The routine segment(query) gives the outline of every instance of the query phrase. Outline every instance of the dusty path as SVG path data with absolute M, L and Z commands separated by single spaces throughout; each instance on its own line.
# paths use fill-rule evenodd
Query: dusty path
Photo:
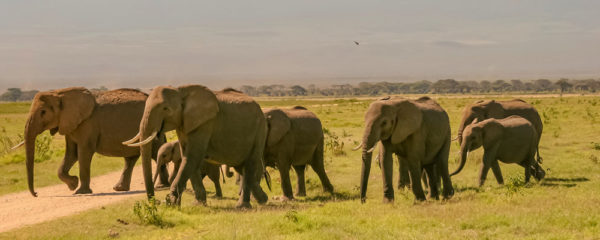
M 133 173 L 130 192 L 116 192 L 111 188 L 119 179 L 121 171 L 114 172 L 104 175 L 92 178 L 91 183 L 91 188 L 95 193 L 91 194 L 74 196 L 72 191 L 69 190 L 65 184 L 50 186 L 36 189 L 38 196 L 37 198 L 31 196 L 28 190 L 27 191 L 0 196 L 0 232 L 10 231 L 9 230 L 66 216 L 94 208 L 99 208 L 102 206 L 129 198 L 145 194 L 141 166 L 136 166 Z

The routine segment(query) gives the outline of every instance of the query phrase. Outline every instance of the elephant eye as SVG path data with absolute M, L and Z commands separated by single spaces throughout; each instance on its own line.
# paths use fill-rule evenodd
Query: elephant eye
M 162 156 L 163 158 L 167 156 L 163 154 Z
M 46 114 L 46 110 L 41 110 L 41 116 L 44 116 Z

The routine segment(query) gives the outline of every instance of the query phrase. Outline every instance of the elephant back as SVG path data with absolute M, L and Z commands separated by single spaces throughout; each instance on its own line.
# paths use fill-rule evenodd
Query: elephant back
M 135 89 L 124 88 L 120 89 L 117 89 L 103 92 L 95 93 L 96 101 L 99 105 L 104 105 L 109 104 L 114 105 L 130 103 L 145 103 L 146 99 L 148 98 L 148 94 Z

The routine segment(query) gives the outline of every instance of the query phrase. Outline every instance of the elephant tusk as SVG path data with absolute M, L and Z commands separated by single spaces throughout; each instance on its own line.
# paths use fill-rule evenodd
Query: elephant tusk
M 367 153 L 370 153 L 374 151 L 376 147 L 377 146 L 373 146 L 371 149 L 367 150 Z
M 360 142 L 362 143 L 351 150 L 355 151 L 361 148 L 362 147 L 364 142 Z
M 137 143 L 127 144 L 127 146 L 134 147 L 142 146 L 148 143 L 154 139 L 155 138 L 156 138 L 158 131 L 154 131 L 148 138 L 142 141 Z
M 21 142 L 15 146 L 11 148 L 11 150 L 15 150 L 15 149 L 19 148 L 25 144 L 25 141 L 23 141 Z
M 122 144 L 127 145 L 133 143 L 139 139 L 141 135 L 141 132 L 138 132 L 136 136 L 129 140 L 122 142 Z

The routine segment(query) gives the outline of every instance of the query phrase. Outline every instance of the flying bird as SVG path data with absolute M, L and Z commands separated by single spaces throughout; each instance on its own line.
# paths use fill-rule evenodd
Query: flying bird
M 357 45 L 360 45 L 360 43 L 356 41 L 353 42 Z

